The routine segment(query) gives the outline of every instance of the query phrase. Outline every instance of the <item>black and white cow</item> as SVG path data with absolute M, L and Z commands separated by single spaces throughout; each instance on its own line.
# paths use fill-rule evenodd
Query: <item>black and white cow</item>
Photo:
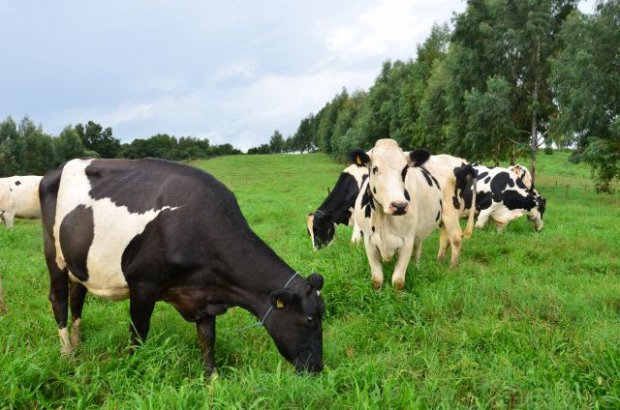
M 476 211 L 479 212 L 476 223 L 476 227 L 481 228 L 485 226 L 489 219 L 495 223 L 497 231 L 502 231 L 509 222 L 523 215 L 527 215 L 529 220 L 533 223 L 536 231 L 542 230 L 544 224 L 543 220 L 546 204 L 546 199 L 539 195 L 537 191 L 528 188 L 520 177 L 507 168 L 495 167 L 488 167 L 481 165 L 475 165 L 477 184 L 477 188 L 475 204 Z M 465 191 L 466 207 L 470 209 L 472 201 L 472 189 L 471 184 Z
M 318 250 L 330 244 L 333 240 L 335 234 L 336 224 L 344 224 L 348 225 L 351 223 L 352 209 L 356 198 L 363 182 L 368 176 L 368 167 L 357 164 L 352 164 L 342 171 L 335 185 L 327 197 L 315 212 L 308 215 L 307 220 L 307 228 L 311 238 L 313 247 Z M 354 223 L 353 233 L 351 241 L 357 243 L 361 237 L 359 226 Z
M 414 250 L 416 254 L 416 261 L 420 258 L 422 241 L 440 224 L 442 213 L 442 193 L 438 182 L 429 172 L 420 166 L 430 158 L 430 152 L 418 150 L 407 153 L 403 152 L 396 142 L 390 139 L 382 139 L 377 141 L 373 149 L 368 154 L 360 149 L 353 151 L 351 155 L 355 162 L 364 164 L 369 168 L 369 175 L 356 199 L 353 217 L 363 232 L 365 247 L 370 266 L 373 287 L 381 288 L 384 279 L 381 261 L 388 261 L 398 254 L 398 258 L 392 277 L 392 283 L 395 288 L 402 289 L 405 283 L 405 275 L 409 261 Z
M 115 300 L 130 298 L 132 346 L 147 337 L 151 315 L 157 301 L 166 301 L 177 309 L 185 320 L 196 323 L 208 375 L 214 371 L 215 318 L 231 307 L 240 306 L 258 317 L 284 357 L 295 365 L 297 371 L 307 370 L 317 372 L 322 370 L 322 320 L 325 306 L 319 293 L 324 279 L 318 273 L 303 278 L 277 256 L 251 229 L 244 218 L 233 194 L 212 176 L 198 169 L 162 160 L 73 160 L 45 176 L 40 185 L 45 254 L 51 280 L 50 299 L 59 330 L 63 352 L 69 353 L 78 345 L 81 313 L 87 291 L 102 297 Z M 71 336 L 67 328 L 68 302 L 70 304 L 73 322 Z
M 26 176 L 15 176 L 4 178 L 0 178 L 0 219 L 2 219 L 8 228 L 12 228 L 14 223 L 14 218 L 39 218 L 41 214 L 38 192 L 38 188 L 42 177 L 34 175 Z

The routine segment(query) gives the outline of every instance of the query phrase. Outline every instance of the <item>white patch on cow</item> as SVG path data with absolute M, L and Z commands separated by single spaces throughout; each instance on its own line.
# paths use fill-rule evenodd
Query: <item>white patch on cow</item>
M 122 254 L 132 239 L 143 232 L 147 224 L 158 216 L 161 211 L 168 209 L 173 210 L 178 208 L 166 206 L 141 213 L 131 213 L 126 206 L 119 206 L 113 203 L 109 198 L 105 198 L 96 200 L 88 195 L 91 188 L 85 169 L 93 160 L 72 160 L 65 165 L 59 188 L 55 222 L 53 230 L 56 241 L 56 262 L 61 269 L 67 266 L 60 247 L 59 234 L 61 223 L 66 216 L 77 207 L 81 205 L 92 208 L 94 223 L 94 237 L 87 256 L 88 280 L 83 282 L 70 273 L 70 278 L 74 281 L 81 282 L 89 291 L 98 296 L 110 299 L 121 299 L 129 297 L 129 289 L 121 265 Z
M 343 172 L 347 173 L 353 176 L 357 182 L 358 188 L 361 187 L 362 184 L 364 180 L 364 176 L 368 176 L 368 168 L 365 166 L 359 166 L 355 164 L 352 164 L 344 169 Z

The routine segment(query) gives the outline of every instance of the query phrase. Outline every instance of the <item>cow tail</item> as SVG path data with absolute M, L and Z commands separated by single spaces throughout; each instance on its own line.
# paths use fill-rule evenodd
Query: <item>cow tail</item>
M 477 182 L 476 173 L 473 167 L 469 167 L 471 171 L 468 177 L 473 179 L 472 186 L 472 200 L 467 223 L 466 228 L 464 232 L 464 237 L 469 238 L 473 235 L 474 219 L 475 214 L 476 206 Z

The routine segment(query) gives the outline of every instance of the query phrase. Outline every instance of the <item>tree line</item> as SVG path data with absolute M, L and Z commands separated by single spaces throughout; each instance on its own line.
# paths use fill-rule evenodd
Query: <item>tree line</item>
M 0 176 L 23 175 L 30 174 L 41 175 L 70 159 L 82 157 L 125 158 L 140 158 L 151 157 L 179 161 L 201 158 L 208 158 L 223 155 L 233 155 L 242 153 L 230 144 L 211 145 L 207 139 L 200 139 L 193 137 L 176 137 L 165 134 L 158 134 L 146 139 L 136 139 L 129 143 L 122 143 L 114 136 L 111 128 L 105 128 L 91 120 L 85 124 L 65 127 L 57 137 L 46 133 L 29 118 L 25 117 L 17 124 L 10 116 L 0 123 Z
M 296 132 L 285 140 L 277 130 L 268 143 L 249 150 L 254 153 L 320 150 L 344 161 L 352 147 L 370 149 L 378 138 L 392 137 L 405 149 L 424 147 L 436 153 L 448 153 L 477 161 L 513 160 L 518 156 L 528 155 L 530 169 L 535 178 L 537 152 L 543 146 L 575 149 L 574 160 L 586 160 L 594 169 L 599 190 L 609 191 L 611 182 L 620 176 L 620 52 L 620 4 L 618 0 L 598 1 L 594 15 L 585 15 L 577 9 L 578 0 L 542 0 L 522 1 L 468 0 L 465 12 L 453 16 L 452 25 L 435 25 L 425 42 L 417 47 L 416 58 L 408 61 L 386 61 L 374 83 L 367 91 L 357 90 L 350 94 L 345 88 L 316 113 L 302 119 Z

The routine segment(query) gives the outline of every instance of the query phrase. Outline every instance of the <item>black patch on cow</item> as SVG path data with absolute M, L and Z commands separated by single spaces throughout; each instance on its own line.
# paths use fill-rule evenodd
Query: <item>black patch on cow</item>
M 476 209 L 479 210 L 483 210 L 489 208 L 492 204 L 493 195 L 489 192 L 479 192 L 481 191 L 477 192 L 476 205 Z M 469 192 L 469 204 L 467 208 L 471 207 L 471 192 Z M 466 201 L 466 206 L 467 204 L 467 199 Z
M 546 200 L 545 198 L 541 196 L 534 197 L 537 204 L 539 212 L 540 212 L 541 219 L 543 219 L 543 216 L 546 209 Z
M 377 193 L 376 188 L 377 187 L 373 187 L 373 189 L 372 189 L 374 194 L 376 194 Z
M 488 172 L 486 171 L 483 172 L 477 175 L 477 179 L 480 180 L 484 179 L 487 175 L 488 177 Z
M 441 218 L 441 210 L 439 210 L 435 220 L 437 223 Z
M 408 171 L 409 167 L 410 166 L 406 165 L 401 172 L 402 181 L 404 182 Z
M 443 209 L 443 201 L 440 197 L 439 202 L 440 208 Z
M 89 250 L 94 238 L 94 220 L 92 208 L 84 205 L 79 205 L 75 209 L 68 213 L 62 221 L 59 230 L 59 238 L 60 246 L 69 270 L 74 276 L 83 281 L 88 280 L 87 258 Z
M 484 183 L 488 184 L 490 182 L 491 178 L 490 175 L 489 177 L 485 178 Z
M 512 188 L 515 186 L 514 178 L 510 176 L 509 172 L 498 172 L 492 179 L 490 183 L 490 187 L 494 202 L 501 202 L 502 200 L 503 194 L 509 187 Z M 508 208 L 511 209 L 518 209 L 516 208 Z
M 95 200 L 108 198 L 117 206 L 126 206 L 129 213 L 141 213 L 166 206 L 175 207 L 188 207 L 188 202 L 195 198 L 208 198 L 211 202 L 200 206 L 212 207 L 219 203 L 223 204 L 235 198 L 226 189 L 223 184 L 206 172 L 169 161 L 148 159 L 136 160 L 117 160 L 95 159 L 86 167 L 85 172 L 91 186 L 89 194 Z M 231 198 L 221 198 L 222 192 Z M 110 185 L 111 180 L 120 182 Z
M 523 178 L 519 178 L 515 180 L 516 184 L 517 187 L 522 189 L 528 191 L 528 189 L 525 185 L 522 179 Z
M 371 227 L 372 231 L 373 232 L 377 231 L 376 230 L 375 226 L 373 226 Z
M 410 201 L 411 199 L 408 191 L 405 188 L 404 193 L 404 197 L 405 197 L 407 201 Z
M 433 181 L 432 181 L 430 173 L 427 173 L 429 172 L 422 168 L 421 167 L 422 173 L 422 175 L 425 177 L 426 181 L 431 188 L 433 185 Z
M 371 201 L 371 196 L 368 190 L 368 188 L 363 195 L 362 198 L 361 202 L 361 206 L 364 207 L 370 203 Z
M 371 216 L 371 208 L 370 204 L 367 204 L 364 208 L 364 214 L 366 218 L 370 218 Z
M 452 198 L 453 207 L 456 209 L 460 209 L 460 203 L 458 197 L 455 195 L 453 195 Z M 471 194 L 470 196 L 470 202 L 471 200 Z
M 513 190 L 506 190 L 503 194 L 503 203 L 509 210 L 522 209 L 529 211 L 533 209 L 537 204 L 535 200 L 533 195 L 529 194 L 524 197 L 520 192 Z
M 21 185 L 21 181 L 17 180 L 14 184 L 17 186 Z

